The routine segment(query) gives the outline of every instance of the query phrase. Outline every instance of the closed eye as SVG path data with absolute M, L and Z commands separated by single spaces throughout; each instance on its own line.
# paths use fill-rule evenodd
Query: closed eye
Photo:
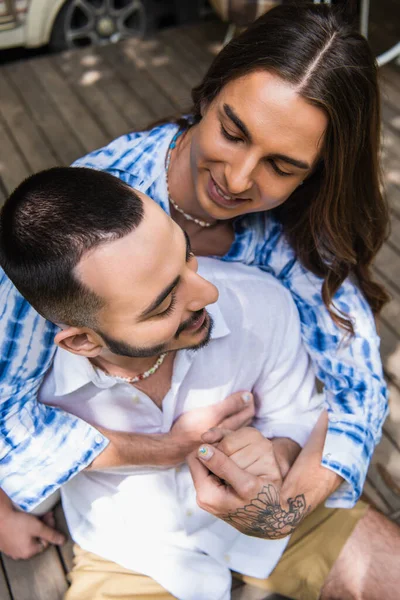
M 173 313 L 174 310 L 176 305 L 176 296 L 175 292 L 171 292 L 171 300 L 170 304 L 167 309 L 156 315 L 155 314 L 155 318 L 159 318 L 159 317 L 163 318 L 168 316 Z
M 276 162 L 272 159 L 267 159 L 267 162 L 269 162 L 274 170 L 279 176 L 284 177 L 292 175 L 292 173 L 289 173 L 281 170 L 278 166 Z
M 220 125 L 221 127 L 221 132 L 224 138 L 234 143 L 238 143 L 242 141 L 242 139 L 238 137 L 234 136 L 233 136 L 230 134 L 228 132 L 221 123 Z

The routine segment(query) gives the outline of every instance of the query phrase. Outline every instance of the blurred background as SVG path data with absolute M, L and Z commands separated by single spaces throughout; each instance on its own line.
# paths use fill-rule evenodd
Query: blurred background
M 0 206 L 11 191 L 30 173 L 57 165 L 65 165 L 127 132 L 146 128 L 150 122 L 190 110 L 190 90 L 198 83 L 215 55 L 226 41 L 276 2 L 262 0 L 0 0 Z M 384 310 L 379 323 L 385 372 L 389 384 L 391 413 L 385 424 L 382 440 L 375 453 L 365 489 L 365 498 L 400 524 L 400 62 L 400 0 L 337 0 L 354 20 L 355 24 L 369 38 L 371 46 L 380 63 L 383 130 L 382 159 L 385 189 L 392 215 L 392 230 L 373 267 L 376 277 L 386 285 L 392 299 Z M 65 575 L 71 564 L 71 546 L 67 545 L 60 549 L 53 548 L 29 561 L 17 563 L 5 557 L 0 557 L 0 600 L 60 600 L 66 588 Z M 257 591 L 241 586 L 233 590 L 233 599 L 255 600 Z M 62 528 L 62 511 L 58 509 L 59 524 Z
M 2 54 L 1 60 L 30 56 L 21 52 L 21 48 L 41 48 L 42 52 L 79 48 L 94 44 L 99 45 L 117 42 L 128 37 L 141 37 L 168 27 L 197 22 L 217 15 L 232 26 L 228 34 L 233 34 L 233 26 L 244 26 L 276 3 L 272 0 L 0 0 L 0 50 L 16 48 L 20 50 Z M 341 4 L 357 21 L 363 33 L 367 34 L 369 19 L 373 20 L 371 31 L 378 53 L 387 50 L 397 42 L 396 21 L 393 12 L 399 0 L 386 0 L 379 2 L 368 0 L 332 0 L 325 3 Z M 385 36 L 380 37 L 381 33 L 374 26 L 385 12 L 387 17 Z

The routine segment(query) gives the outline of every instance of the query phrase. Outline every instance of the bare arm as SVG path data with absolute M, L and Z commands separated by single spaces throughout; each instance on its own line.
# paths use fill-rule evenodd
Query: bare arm
M 328 424 L 328 417 L 325 410 L 321 415 L 317 423 L 312 432 L 308 441 L 285 477 L 282 487 L 281 493 L 282 497 L 294 497 L 301 493 L 307 498 L 307 502 L 312 511 L 327 499 L 339 486 L 343 482 L 343 478 L 338 475 L 333 471 L 322 466 L 321 462 Z
M 197 448 L 201 441 L 201 435 L 211 427 L 218 426 L 235 430 L 251 423 L 254 416 L 254 403 L 252 395 L 248 392 L 237 392 L 218 404 L 195 409 L 182 415 L 175 423 L 169 433 L 148 435 L 117 432 L 98 428 L 110 441 L 109 446 L 90 464 L 89 469 L 99 469 L 126 465 L 172 467 L 176 466 L 184 462 L 188 454 Z

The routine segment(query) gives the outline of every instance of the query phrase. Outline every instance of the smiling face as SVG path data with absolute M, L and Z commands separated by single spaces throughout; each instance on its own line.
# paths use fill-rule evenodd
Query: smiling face
M 97 334 L 83 328 L 82 333 L 102 338 L 102 356 L 107 349 L 115 354 L 134 357 L 154 356 L 161 352 L 200 346 L 208 340 L 211 327 L 211 319 L 204 307 L 217 301 L 218 293 L 216 287 L 197 274 L 197 261 L 191 252 L 189 240 L 180 227 L 170 219 L 156 203 L 142 194 L 138 194 L 144 202 L 144 218 L 135 230 L 118 240 L 105 243 L 84 255 L 74 271 L 78 279 L 104 301 L 103 307 L 96 316 Z
M 202 209 L 207 215 L 220 220 L 229 219 L 246 213 L 270 210 L 283 203 L 313 170 L 318 162 L 327 125 L 327 117 L 323 111 L 305 101 L 293 87 L 272 73 L 257 71 L 228 83 L 208 106 L 204 107 L 202 121 L 192 129 L 190 159 L 196 196 Z

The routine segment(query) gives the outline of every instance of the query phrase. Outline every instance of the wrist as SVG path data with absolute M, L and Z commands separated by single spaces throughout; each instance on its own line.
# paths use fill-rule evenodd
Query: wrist
M 176 466 L 185 462 L 187 456 L 202 443 L 198 440 L 194 440 L 182 435 L 177 434 L 176 435 L 172 429 L 169 433 L 163 435 L 163 440 L 165 452 L 165 466 Z
M 301 450 L 301 446 L 289 438 L 273 438 L 272 441 L 275 457 L 281 471 L 282 477 L 284 479 L 290 470 Z
M 0 489 L 0 521 L 10 517 L 10 515 L 14 513 L 16 511 L 15 510 L 11 501 L 7 495 Z

